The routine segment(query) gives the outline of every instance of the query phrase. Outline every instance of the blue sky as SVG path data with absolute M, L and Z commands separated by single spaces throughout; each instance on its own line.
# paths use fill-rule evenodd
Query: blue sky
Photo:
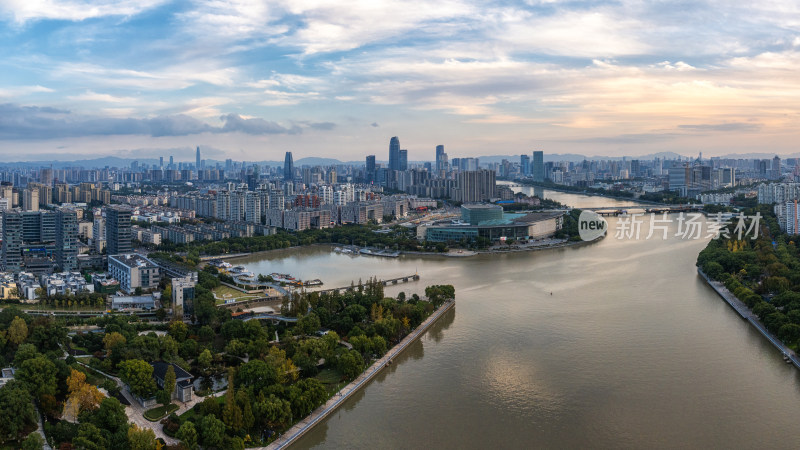
M 195 144 L 202 146 L 207 157 L 252 160 L 282 159 L 283 151 L 292 150 L 296 157 L 321 156 L 360 161 L 368 153 L 385 160 L 390 136 L 398 135 L 411 160 L 430 160 L 436 144 L 444 144 L 450 156 L 528 153 L 534 149 L 592 155 L 638 155 L 661 151 L 710 155 L 757 152 L 795 154 L 800 135 L 800 2 L 775 0 L 751 5 L 734 1 L 502 1 L 288 1 L 42 0 L 0 0 L 0 157 L 7 159 L 67 159 L 97 155 L 158 156 L 168 151 L 191 161 Z

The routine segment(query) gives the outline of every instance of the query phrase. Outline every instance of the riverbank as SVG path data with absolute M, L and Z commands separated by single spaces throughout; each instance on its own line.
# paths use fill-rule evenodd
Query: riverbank
M 265 448 L 269 450 L 285 448 L 290 445 L 309 431 L 316 425 L 342 405 L 346 399 L 363 387 L 393 361 L 391 360 L 396 357 L 412 343 L 421 337 L 427 329 L 455 305 L 455 300 L 448 300 L 412 332 L 390 350 L 381 358 L 376 361 L 365 371 L 308 416 L 296 424 L 275 441 Z
M 697 269 L 698 273 L 717 294 L 725 300 L 727 304 L 733 308 L 741 317 L 749 322 L 780 351 L 785 355 L 789 357 L 792 363 L 796 368 L 800 369 L 800 359 L 794 351 L 785 345 L 774 335 L 768 331 L 755 314 L 720 282 L 711 280 L 699 267 Z

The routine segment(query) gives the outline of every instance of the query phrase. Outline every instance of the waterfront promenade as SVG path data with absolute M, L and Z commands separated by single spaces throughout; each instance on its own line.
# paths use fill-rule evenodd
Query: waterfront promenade
M 796 353 L 785 345 L 761 323 L 757 315 L 756 315 L 720 282 L 712 280 L 698 267 L 698 272 L 715 291 L 744 319 L 749 322 L 780 351 L 785 355 L 789 357 L 794 366 L 800 369 L 800 359 Z
M 364 386 L 384 368 L 409 345 L 415 341 L 435 322 L 455 305 L 455 300 L 448 300 L 421 324 L 381 358 L 376 361 L 364 372 L 329 399 L 326 403 L 315 410 L 308 416 L 296 424 L 275 441 L 265 448 L 269 450 L 285 448 L 298 439 L 343 404 L 346 399 Z

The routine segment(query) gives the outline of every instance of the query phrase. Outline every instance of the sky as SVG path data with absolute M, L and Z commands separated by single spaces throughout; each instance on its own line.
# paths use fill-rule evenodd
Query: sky
M 436 144 L 443 144 L 450 157 L 543 152 L 630 157 L 664 151 L 709 156 L 748 153 L 790 154 L 800 151 L 800 2 L 793 0 L 730 1 L 724 0 L 667 1 L 451 0 L 424 1 L 220 0 L 0 0 L 0 158 L 6 161 L 84 159 L 98 156 L 151 157 L 173 154 L 179 159 L 193 160 L 195 146 L 200 145 L 206 159 L 281 160 L 285 151 L 293 151 L 295 159 L 312 156 L 361 161 L 368 153 L 387 160 L 389 139 L 398 135 L 411 160 L 432 160 Z

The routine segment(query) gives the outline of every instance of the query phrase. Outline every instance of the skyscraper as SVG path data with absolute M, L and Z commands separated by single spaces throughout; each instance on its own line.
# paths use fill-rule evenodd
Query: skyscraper
M 390 139 L 389 164 L 389 170 L 400 170 L 400 147 L 399 138 L 395 136 Z
M 64 271 L 73 271 L 78 269 L 78 262 L 77 258 L 78 252 L 78 222 L 76 212 L 68 210 L 60 210 L 56 212 L 56 263 L 59 270 Z
M 533 151 L 533 167 L 532 169 L 534 181 L 538 181 L 540 182 L 545 180 L 545 176 L 543 156 L 543 151 Z
M 376 159 L 375 155 L 369 155 L 366 157 L 365 178 L 367 182 L 375 182 L 376 163 Z
M 196 164 L 195 168 L 198 174 L 201 168 L 201 160 L 200 149 L 198 145 L 196 148 Z
M 159 169 L 163 169 L 164 162 L 163 160 L 163 156 L 162 156 L 160 157 L 159 158 Z
M 436 154 L 435 163 L 436 171 L 447 170 L 448 161 L 448 157 L 444 150 L 444 145 L 436 145 L 436 151 L 435 156 Z
M 106 223 L 107 251 L 107 255 L 115 255 L 129 253 L 132 251 L 131 241 L 132 237 L 131 212 L 132 211 L 118 207 L 110 207 L 106 209 Z
M 399 165 L 397 170 L 402 171 L 404 171 L 408 169 L 408 160 L 407 155 L 408 151 L 405 149 L 403 149 L 399 151 Z
M 531 171 L 530 158 L 528 155 L 524 154 L 520 156 L 520 168 L 522 175 L 527 176 L 531 174 Z
M 174 167 L 174 157 L 172 156 L 170 156 L 169 161 L 169 169 L 173 169 Z
M 292 181 L 294 178 L 294 169 L 292 152 L 287 151 L 285 155 L 284 170 L 284 181 Z

